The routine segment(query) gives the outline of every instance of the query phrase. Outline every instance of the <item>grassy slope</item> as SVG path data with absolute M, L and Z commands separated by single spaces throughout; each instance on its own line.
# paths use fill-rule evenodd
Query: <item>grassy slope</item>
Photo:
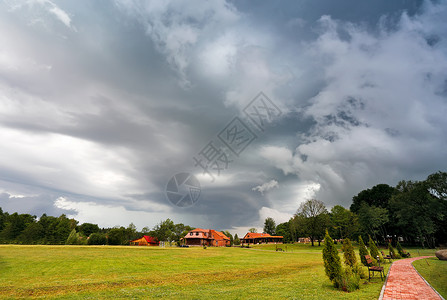
M 122 297 L 145 298 L 151 297 L 198 298 L 220 297 L 233 298 L 305 298 L 309 299 L 334 298 L 377 299 L 382 285 L 380 279 L 362 285 L 360 290 L 349 294 L 335 290 L 325 276 L 322 260 L 321 247 L 313 247 L 300 245 L 288 246 L 288 253 L 274 252 L 274 245 L 256 247 L 251 249 L 229 248 L 169 248 L 163 249 L 155 247 L 53 246 L 35 246 L 1 245 L 0 250 L 0 298 L 18 296 L 79 298 L 92 297 Z
M 447 298 L 447 261 L 442 261 L 434 257 L 432 258 L 424 259 L 413 262 L 413 265 L 418 271 L 430 284 L 434 288 L 445 298 Z

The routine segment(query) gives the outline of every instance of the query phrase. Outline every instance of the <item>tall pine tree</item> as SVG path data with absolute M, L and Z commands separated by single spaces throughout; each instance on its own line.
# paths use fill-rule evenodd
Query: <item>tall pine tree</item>
M 342 268 L 339 255 L 334 243 L 333 239 L 329 235 L 327 229 L 324 239 L 323 256 L 325 271 L 326 274 L 332 282 L 336 285 L 336 279 L 342 275 Z

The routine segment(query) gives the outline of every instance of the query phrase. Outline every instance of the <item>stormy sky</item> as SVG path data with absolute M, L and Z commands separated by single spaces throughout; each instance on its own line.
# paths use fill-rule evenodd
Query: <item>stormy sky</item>
M 167 218 L 197 227 L 222 229 L 241 234 L 249 227 L 261 228 L 265 217 L 273 217 L 277 223 L 287 221 L 302 202 L 310 198 L 322 200 L 329 207 L 339 204 L 349 208 L 354 194 L 380 183 L 395 185 L 400 180 L 423 180 L 430 174 L 447 167 L 447 1 L 386 0 L 372 1 L 343 0 L 251 1 L 104 1 L 70 1 L 29 0 L 0 2 L 0 194 L 0 206 L 4 211 L 57 216 L 64 213 L 80 221 L 98 223 L 102 228 L 133 223 L 139 228 L 150 227 Z M 177 173 L 188 173 L 199 179 L 201 191 L 199 200 L 191 207 L 179 207 L 168 201 L 166 190 L 168 181 Z M 195 159 L 215 157 L 226 152 L 219 168 L 202 168 Z M 259 127 L 246 111 L 257 108 L 264 123 Z M 227 137 L 237 144 L 231 152 L 222 141 Z

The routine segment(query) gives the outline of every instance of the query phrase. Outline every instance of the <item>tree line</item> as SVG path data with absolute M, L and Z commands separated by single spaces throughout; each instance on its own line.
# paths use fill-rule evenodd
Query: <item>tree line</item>
M 177 242 L 188 232 L 195 228 L 180 223 L 176 224 L 170 219 L 162 221 L 151 229 L 145 226 L 140 232 L 132 222 L 128 227 L 118 226 L 111 228 L 100 228 L 97 224 L 89 223 L 80 224 L 77 220 L 70 218 L 63 214 L 58 217 L 50 216 L 43 214 L 39 219 L 34 215 L 3 212 L 2 208 L 0 208 L 0 243 L 7 244 L 45 244 L 60 245 L 64 244 L 117 245 L 128 245 L 129 241 L 139 238 L 143 235 L 149 235 L 155 237 L 160 241 Z
M 296 242 L 301 237 L 309 237 L 313 246 L 315 242 L 321 243 L 327 229 L 331 237 L 337 240 L 346 238 L 355 239 L 360 235 L 365 239 L 371 236 L 378 244 L 387 245 L 389 241 L 395 246 L 399 238 L 406 244 L 432 248 L 438 245 L 447 243 L 447 190 L 447 172 L 438 172 L 430 175 L 424 181 L 401 181 L 394 187 L 384 184 L 379 184 L 369 189 L 364 190 L 353 197 L 350 210 L 336 204 L 329 212 L 324 203 L 315 199 L 308 200 L 301 204 L 296 213 L 289 221 L 276 226 L 273 218 L 266 218 L 264 225 L 264 232 L 274 235 L 282 235 L 285 242 Z
M 329 212 L 324 203 L 315 199 L 308 200 L 301 204 L 296 213 L 289 221 L 276 225 L 272 218 L 266 218 L 263 232 L 284 237 L 284 242 L 296 242 L 301 237 L 308 237 L 313 245 L 322 240 L 326 229 L 335 240 L 347 238 L 356 240 L 359 235 L 366 239 L 370 236 L 379 244 L 387 245 L 390 240 L 395 246 L 398 238 L 402 238 L 405 244 L 418 244 L 425 248 L 447 243 L 447 176 L 446 172 L 438 172 L 428 176 L 425 181 L 400 181 L 396 187 L 380 184 L 362 191 L 353 197 L 350 210 L 336 204 Z M 132 223 L 127 227 L 99 228 L 98 224 L 84 223 L 79 225 L 78 221 L 63 214 L 58 217 L 43 215 L 39 218 L 33 215 L 3 212 L 0 207 L 0 243 L 39 244 L 93 244 L 126 245 L 131 240 L 147 235 L 155 237 L 160 241 L 166 241 L 177 244 L 193 227 L 181 223 L 177 224 L 169 219 L 160 222 L 152 228 L 145 227 L 139 232 Z M 234 237 L 227 231 L 221 231 L 230 238 L 231 245 L 241 243 L 236 233 Z M 249 232 L 256 232 L 256 228 L 251 228 Z

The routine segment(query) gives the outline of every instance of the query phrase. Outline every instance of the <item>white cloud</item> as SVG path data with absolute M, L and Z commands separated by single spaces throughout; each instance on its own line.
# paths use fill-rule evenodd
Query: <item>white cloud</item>
M 57 134 L 39 134 L 22 132 L 12 129 L 3 128 L 0 132 L 0 139 L 7 141 L 0 149 L 0 155 L 3 159 L 0 163 L 0 169 L 22 173 L 30 181 L 37 185 L 57 189 L 63 186 L 65 191 L 73 193 L 89 195 L 99 197 L 123 198 L 123 193 L 139 193 L 143 192 L 137 179 L 130 175 L 134 172 L 129 165 L 129 154 L 124 151 L 114 151 L 95 143 L 75 138 Z
M 270 181 L 265 183 L 261 185 L 255 186 L 257 187 L 252 188 L 253 191 L 259 191 L 263 196 L 264 194 L 264 192 L 268 191 L 274 188 L 278 188 L 279 186 L 278 182 L 275 180 L 270 180 Z
M 239 19 L 240 15 L 232 5 L 224 0 L 215 0 L 206 2 L 198 1 L 116 1 L 116 5 L 127 12 L 131 16 L 136 18 L 145 26 L 147 34 L 153 41 L 161 53 L 165 54 L 168 62 L 180 75 L 183 85 L 187 86 L 191 84 L 188 79 L 186 73 L 192 59 L 200 54 L 205 61 L 209 61 L 213 57 L 226 59 L 234 53 L 233 45 L 227 43 L 224 38 L 226 33 L 225 28 L 231 26 Z M 227 67 L 214 64 L 211 72 L 220 73 Z M 202 54 L 196 53 L 199 49 L 206 53 Z
M 10 11 L 14 12 L 15 11 L 26 8 L 34 12 L 31 14 L 32 18 L 30 22 L 35 24 L 38 23 L 45 23 L 45 20 L 41 17 L 44 15 L 39 12 L 39 8 L 40 8 L 47 12 L 73 31 L 77 31 L 75 27 L 73 26 L 72 21 L 68 13 L 62 9 L 57 5 L 53 2 L 49 0 L 18 0 L 20 1 L 10 2 L 6 4 L 10 6 L 9 7 Z
M 68 217 L 77 219 L 81 224 L 86 222 L 99 224 L 102 227 L 127 226 L 130 219 L 139 230 L 146 226 L 150 228 L 154 226 L 164 218 L 164 214 L 159 212 L 132 211 L 127 209 L 123 206 L 116 206 L 99 204 L 94 202 L 78 202 L 70 200 L 64 197 L 60 197 L 54 201 L 54 206 L 60 209 L 70 211 L 75 211 L 76 214 L 68 215 Z
M 266 218 L 270 217 L 274 219 L 276 224 L 278 224 L 286 222 L 292 217 L 292 215 L 288 213 L 284 213 L 279 211 L 278 210 L 267 207 L 262 207 L 260 211 L 259 210 L 260 220 L 263 224 Z
M 328 16 L 322 17 L 320 21 L 324 30 L 317 41 L 308 45 L 309 60 L 324 70 L 325 87 L 309 101 L 310 105 L 305 110 L 306 115 L 316 121 L 311 131 L 301 134 L 302 143 L 293 151 L 283 147 L 271 146 L 264 147 L 259 154 L 287 174 L 297 174 L 301 180 L 309 180 L 322 184 L 318 196 L 330 204 L 341 200 L 348 206 L 353 195 L 367 186 L 383 182 L 392 183 L 404 178 L 407 173 L 419 179 L 440 168 L 446 154 L 447 118 L 446 88 L 447 74 L 447 44 L 443 41 L 447 33 L 447 27 L 439 22 L 447 10 L 447 3 L 443 2 L 439 5 L 427 5 L 423 15 L 412 17 L 403 14 L 397 29 L 383 29 L 378 33 L 370 33 L 363 27 L 334 20 Z M 430 46 L 428 38 L 438 42 Z

